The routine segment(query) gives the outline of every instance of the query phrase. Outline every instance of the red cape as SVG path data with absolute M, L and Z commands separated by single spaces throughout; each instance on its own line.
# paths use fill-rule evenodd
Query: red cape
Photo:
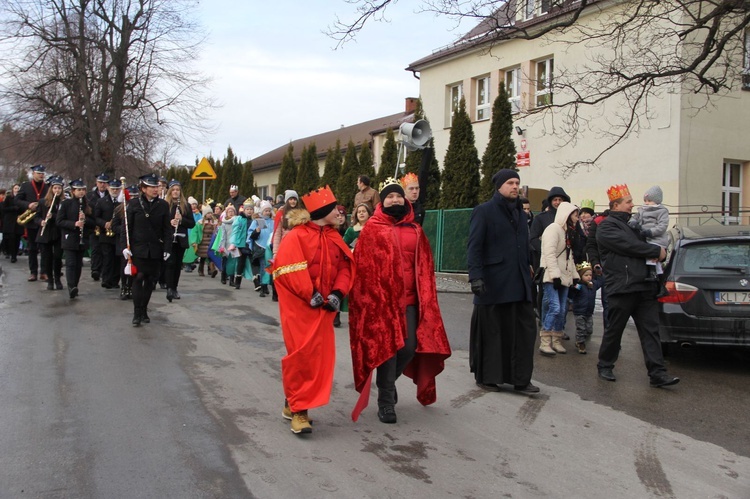
M 382 205 L 378 205 L 374 215 L 367 222 L 361 231 L 355 252 L 356 272 L 358 276 L 350 293 L 349 317 L 353 370 L 356 391 L 362 393 L 351 417 L 356 421 L 361 411 L 366 407 L 372 371 L 394 355 L 403 346 L 406 335 L 406 315 L 400 304 L 399 297 L 404 294 L 404 277 L 400 252 L 394 250 L 398 243 L 394 227 L 394 219 L 382 212 Z M 433 404 L 436 399 L 435 377 L 444 369 L 444 360 L 450 356 L 451 351 L 438 304 L 433 258 L 428 240 L 420 226 L 413 224 L 413 210 L 399 224 L 412 223 L 418 232 L 418 241 L 416 251 L 416 273 L 419 315 L 416 354 L 403 373 L 417 384 L 417 399 L 424 405 Z
M 335 335 L 333 325 L 335 313 L 321 308 L 312 309 L 309 304 L 314 289 L 318 291 L 326 298 L 333 289 L 332 284 L 337 275 L 328 251 L 321 251 L 321 276 L 314 283 L 308 270 L 308 262 L 312 262 L 319 248 L 331 243 L 341 250 L 348 263 L 349 276 L 342 285 L 340 275 L 337 288 L 345 294 L 349 292 L 354 276 L 354 266 L 351 252 L 337 231 L 331 227 L 325 227 L 322 231 L 319 226 L 309 222 L 297 226 L 283 239 L 273 265 L 274 283 L 279 297 L 280 318 L 287 355 L 282 358 L 282 377 L 285 394 L 292 411 L 296 412 L 321 406 L 329 403 L 335 364 Z M 298 210 L 300 215 L 310 216 L 303 210 Z

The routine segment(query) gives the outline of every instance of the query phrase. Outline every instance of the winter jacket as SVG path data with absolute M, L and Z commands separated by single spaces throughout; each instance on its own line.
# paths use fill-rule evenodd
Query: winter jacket
M 568 229 L 567 222 L 570 215 L 577 210 L 576 206 L 567 202 L 562 202 L 558 207 L 554 222 L 545 229 L 541 239 L 541 252 L 540 266 L 545 268 L 543 283 L 552 283 L 554 279 L 560 279 L 563 286 L 570 287 L 573 283 L 573 279 L 578 277 L 576 270 L 572 247 L 567 245 L 566 237 Z
M 556 214 L 556 209 L 551 207 L 551 200 L 556 197 L 562 197 L 565 202 L 570 202 L 570 198 L 561 187 L 556 186 L 551 188 L 548 194 L 547 200 L 550 210 L 543 212 L 536 216 L 531 224 L 529 231 L 532 263 L 535 269 L 540 266 L 539 261 L 541 257 L 541 239 L 542 235 L 548 226 L 554 222 Z
M 274 230 L 274 219 L 270 217 L 266 218 L 262 217 L 253 220 L 247 232 L 247 239 L 248 247 L 254 247 L 256 245 L 265 249 L 273 236 Z M 263 226 L 259 232 L 255 232 L 261 222 Z
M 661 249 L 657 246 L 653 245 L 641 240 L 639 232 L 627 224 L 630 217 L 630 213 L 611 211 L 608 217 L 599 224 L 596 231 L 596 239 L 603 264 L 605 279 L 605 288 L 608 295 L 612 295 L 648 291 L 657 291 L 654 282 L 646 281 L 650 274 L 646 264 L 646 259 L 659 258 Z
M 573 312 L 575 316 L 580 316 L 589 317 L 593 315 L 595 307 L 596 293 L 604 284 L 604 279 L 601 275 L 591 281 L 592 286 L 590 288 L 587 284 L 580 282 L 575 286 L 571 287 L 569 291 L 569 297 L 572 301 L 573 307 Z
M 667 233 L 669 222 L 669 210 L 664 206 L 659 204 L 657 205 L 644 205 L 640 206 L 629 222 L 629 225 L 641 231 L 646 231 L 645 237 L 647 242 L 666 248 L 669 242 Z

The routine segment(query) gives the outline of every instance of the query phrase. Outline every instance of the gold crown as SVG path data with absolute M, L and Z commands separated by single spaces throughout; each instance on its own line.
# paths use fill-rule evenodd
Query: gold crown
M 386 186 L 391 185 L 399 185 L 400 187 L 400 184 L 396 179 L 392 177 L 388 177 L 380 185 L 379 191 L 382 191 Z
M 591 270 L 592 266 L 589 262 L 585 261 L 581 263 L 576 265 L 576 269 L 579 273 L 584 271 L 587 270 Z
M 418 183 L 419 179 L 417 175 L 411 172 L 405 175 L 400 179 L 400 183 L 403 188 L 406 188 L 408 184 L 414 183 Z
M 615 185 L 610 187 L 607 192 L 608 198 L 611 201 L 613 201 L 627 197 L 631 195 L 627 184 L 623 184 L 619 185 Z
M 214 202 L 212 198 L 207 198 L 204 203 L 205 205 L 209 205 Z

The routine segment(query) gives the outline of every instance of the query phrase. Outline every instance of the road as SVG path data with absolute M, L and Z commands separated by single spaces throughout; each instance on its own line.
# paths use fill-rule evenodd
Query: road
M 684 380 L 673 389 L 650 389 L 634 331 L 626 333 L 615 384 L 596 379 L 595 356 L 571 353 L 550 359 L 537 356 L 534 380 L 543 390 L 532 398 L 507 391 L 494 393 L 477 388 L 469 371 L 466 347 L 471 295 L 441 292 L 440 301 L 454 351 L 438 381 L 438 402 L 423 408 L 414 398 L 415 389 L 408 378 L 399 380 L 398 424 L 385 426 L 377 420 L 374 399 L 356 424 L 348 417 L 357 395 L 353 389 L 347 329 L 337 329 L 337 370 L 331 404 L 311 411 L 315 432 L 303 437 L 293 435 L 281 415 L 280 361 L 284 353 L 275 303 L 249 289 L 233 290 L 212 279 L 183 273 L 181 299 L 168 304 L 162 291 L 155 292 L 150 313 L 152 324 L 139 328 L 131 327 L 132 304 L 120 302 L 115 291 L 105 291 L 83 274 L 80 297 L 71 302 L 64 291 L 46 291 L 43 283 L 26 283 L 25 258 L 12 266 L 5 261 L 0 298 L 0 379 L 4 402 L 0 408 L 0 498 L 32 497 L 61 498 L 361 497 L 603 497 L 750 497 L 750 437 L 745 424 L 750 405 L 746 395 L 750 372 L 747 355 L 697 351 L 679 352 L 670 359 L 670 370 Z M 590 350 L 598 346 L 598 330 Z

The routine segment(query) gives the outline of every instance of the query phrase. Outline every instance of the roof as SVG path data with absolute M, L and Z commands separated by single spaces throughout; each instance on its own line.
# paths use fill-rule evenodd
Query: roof
M 324 157 L 329 148 L 334 148 L 338 139 L 342 149 L 345 149 L 350 139 L 359 149 L 365 141 L 371 142 L 373 136 L 384 132 L 389 128 L 397 130 L 402 123 L 414 122 L 414 112 L 401 112 L 353 125 L 291 141 L 294 151 L 295 161 L 299 161 L 303 148 L 314 142 L 320 158 Z M 252 159 L 253 171 L 262 171 L 280 167 L 283 158 L 289 146 L 287 143 L 267 153 Z

